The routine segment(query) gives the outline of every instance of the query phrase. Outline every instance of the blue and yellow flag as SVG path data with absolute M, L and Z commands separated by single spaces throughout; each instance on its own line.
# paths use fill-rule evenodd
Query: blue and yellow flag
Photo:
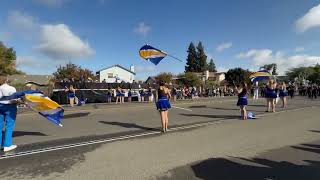
M 167 56 L 167 53 L 164 52 L 149 45 L 145 45 L 140 49 L 139 54 L 140 56 L 145 59 L 150 61 L 151 62 L 156 65 L 159 64 L 162 59 Z
M 29 108 L 39 113 L 39 114 L 47 119 L 57 125 L 62 126 L 61 122 L 61 118 L 62 118 L 64 113 L 64 109 L 58 104 L 54 101 L 53 101 L 48 97 L 47 97 L 41 93 L 34 93 L 30 94 L 26 93 L 24 97 L 25 97 L 25 102 Z
M 252 73 L 249 77 L 254 84 L 256 81 L 259 81 L 267 79 L 271 77 L 272 75 L 266 70 L 263 70 L 259 71 Z

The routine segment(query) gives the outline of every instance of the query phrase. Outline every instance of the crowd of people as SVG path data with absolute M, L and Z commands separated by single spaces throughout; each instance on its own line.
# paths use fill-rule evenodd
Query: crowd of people
M 307 85 L 299 87 L 298 90 L 299 95 L 303 96 L 307 96 L 312 99 L 317 99 L 318 96 L 320 96 L 320 85 L 312 84 L 314 85 Z

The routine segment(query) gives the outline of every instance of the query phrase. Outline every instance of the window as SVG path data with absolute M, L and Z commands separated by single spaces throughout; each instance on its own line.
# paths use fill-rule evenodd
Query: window
M 109 78 L 113 78 L 113 73 L 107 73 L 108 77 Z

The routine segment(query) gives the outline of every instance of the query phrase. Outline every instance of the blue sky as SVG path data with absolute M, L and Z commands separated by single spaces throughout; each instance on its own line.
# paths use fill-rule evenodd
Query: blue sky
M 139 57 L 138 51 L 142 45 L 148 43 L 181 59 L 185 60 L 187 55 L 186 50 L 191 41 L 195 42 L 202 41 L 205 47 L 207 55 L 215 61 L 218 70 L 225 71 L 230 68 L 239 67 L 255 70 L 260 66 L 267 63 L 278 63 L 280 72 L 284 73 L 288 68 L 305 65 L 312 65 L 320 62 L 320 6 L 320 2 L 315 0 L 304 1 L 300 0 L 238 0 L 165 0 L 159 1 L 135 0 L 1 0 L 0 13 L 0 40 L 4 41 L 6 45 L 16 49 L 18 67 L 29 74 L 51 74 L 59 64 L 64 64 L 70 60 L 75 63 L 95 71 L 114 64 L 118 64 L 128 67 L 132 64 L 136 67 L 138 79 L 144 79 L 150 75 L 155 75 L 161 72 L 169 72 L 176 73 L 183 72 L 185 64 L 168 57 L 157 66 L 145 61 Z

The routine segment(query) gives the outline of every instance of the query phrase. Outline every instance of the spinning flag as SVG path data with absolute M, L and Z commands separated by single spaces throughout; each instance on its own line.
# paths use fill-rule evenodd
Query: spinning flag
M 251 74 L 249 78 L 250 78 L 253 83 L 256 83 L 254 82 L 259 81 L 267 79 L 271 77 L 272 75 L 266 70 L 260 70 L 262 71 L 255 72 Z
M 25 103 L 33 110 L 37 112 L 44 117 L 55 124 L 60 126 L 62 127 L 61 120 L 62 116 L 63 118 L 64 110 L 60 105 L 53 101 L 48 97 L 47 97 L 41 93 L 30 93 L 30 95 L 28 91 L 25 91 Z
M 141 57 L 145 59 L 150 61 L 151 62 L 156 65 L 159 64 L 159 63 L 163 58 L 167 56 L 167 53 L 164 52 L 151 46 L 147 44 L 148 45 L 144 45 L 140 50 L 139 53 Z

